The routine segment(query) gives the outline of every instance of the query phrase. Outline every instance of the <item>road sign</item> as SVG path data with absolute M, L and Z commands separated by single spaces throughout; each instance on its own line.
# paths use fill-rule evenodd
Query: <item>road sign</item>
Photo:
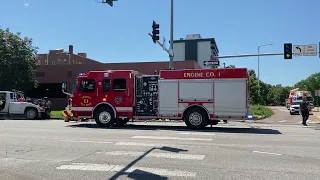
M 175 56 L 174 55 L 174 51 L 171 49 L 169 49 L 168 52 L 171 57 Z
M 320 90 L 315 90 L 315 96 L 320 97 Z
M 220 65 L 220 61 L 218 60 L 212 60 L 208 61 L 204 61 L 204 65 L 206 66 L 211 65 Z
M 310 45 L 294 45 L 293 50 L 293 54 L 296 56 L 316 56 L 317 54 L 317 46 L 316 44 L 312 44 Z

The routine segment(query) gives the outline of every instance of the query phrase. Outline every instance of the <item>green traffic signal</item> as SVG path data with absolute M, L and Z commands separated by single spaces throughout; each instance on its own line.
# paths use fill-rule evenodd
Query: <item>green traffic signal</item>
M 284 59 L 292 59 L 292 43 L 285 43 L 284 46 Z

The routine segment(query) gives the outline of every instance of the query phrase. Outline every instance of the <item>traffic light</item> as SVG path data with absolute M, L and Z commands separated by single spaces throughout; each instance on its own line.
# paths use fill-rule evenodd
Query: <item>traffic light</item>
M 152 38 L 154 43 L 156 43 L 157 40 L 160 40 L 159 35 L 160 34 L 159 27 L 160 27 L 159 24 L 158 24 L 154 21 L 153 20 L 152 30 L 153 28 L 152 33 Z
M 113 1 L 118 1 L 116 0 L 103 0 L 102 3 L 106 3 L 112 7 L 113 7 Z
M 292 59 L 292 43 L 285 43 L 284 46 L 284 59 Z

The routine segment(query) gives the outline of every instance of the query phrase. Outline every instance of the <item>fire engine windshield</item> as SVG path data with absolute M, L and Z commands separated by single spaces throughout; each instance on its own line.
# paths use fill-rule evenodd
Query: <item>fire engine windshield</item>
M 0 100 L 5 100 L 6 97 L 6 93 L 0 93 Z
M 78 85 L 79 85 L 78 81 L 77 79 L 74 85 L 72 90 L 74 91 L 72 92 L 76 92 L 77 90 Z
M 306 101 L 314 101 L 314 98 L 310 96 L 308 96 Z M 302 100 L 302 97 L 297 97 L 296 100 Z

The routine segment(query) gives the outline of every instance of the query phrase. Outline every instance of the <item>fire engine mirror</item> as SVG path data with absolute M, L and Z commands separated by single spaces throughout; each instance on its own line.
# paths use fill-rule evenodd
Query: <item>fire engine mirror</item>
M 65 92 L 67 91 L 67 84 L 66 83 L 62 83 L 62 91 Z

